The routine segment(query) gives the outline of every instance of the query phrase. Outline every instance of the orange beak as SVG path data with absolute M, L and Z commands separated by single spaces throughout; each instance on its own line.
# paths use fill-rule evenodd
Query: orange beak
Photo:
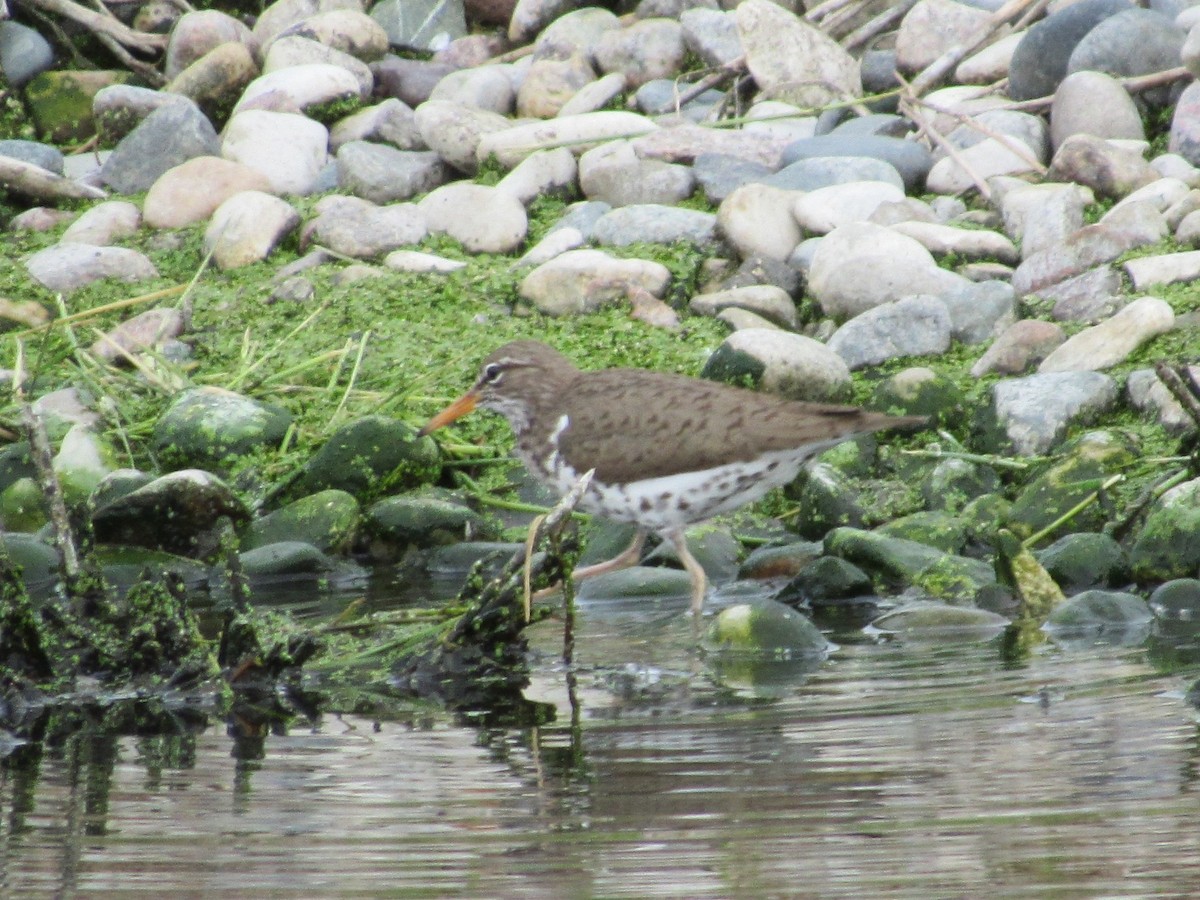
M 477 407 L 479 396 L 476 391 L 472 390 L 464 394 L 433 417 L 418 432 L 418 437 L 422 437 L 468 414 Z

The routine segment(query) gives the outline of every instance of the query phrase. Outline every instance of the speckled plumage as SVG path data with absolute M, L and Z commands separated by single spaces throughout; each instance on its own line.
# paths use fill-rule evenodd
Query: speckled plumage
M 845 406 L 790 401 L 705 380 L 637 369 L 579 370 L 565 356 L 541 342 L 525 340 L 506 344 L 487 357 L 470 392 L 425 426 L 430 432 L 478 405 L 504 414 L 514 430 L 517 454 L 537 477 L 564 493 L 583 472 L 595 469 L 591 484 L 580 505 L 583 509 L 660 533 L 674 544 L 695 582 L 699 567 L 686 551 L 681 532 L 687 526 L 755 500 L 772 488 L 791 481 L 807 459 L 824 449 L 853 437 L 886 428 L 920 424 L 920 417 L 895 417 Z M 703 597 L 703 580 L 692 596 L 696 610 Z

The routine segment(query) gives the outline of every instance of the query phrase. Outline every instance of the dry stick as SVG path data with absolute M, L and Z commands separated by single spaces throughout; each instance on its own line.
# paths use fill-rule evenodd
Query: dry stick
M 30 455 L 38 476 L 38 483 L 42 491 L 59 556 L 64 582 L 70 595 L 74 595 L 82 570 L 60 482 L 53 468 L 53 454 L 43 422 L 34 412 L 26 397 L 24 389 L 25 373 L 24 344 L 18 339 L 13 381 L 13 393 L 20 406 L 22 421 L 30 447 Z
M 919 73 L 912 81 L 912 91 L 918 96 L 924 93 L 940 81 L 965 58 L 986 42 L 1012 18 L 1019 14 L 1032 4 L 1045 5 L 1049 0 L 1010 0 L 1006 4 L 996 11 L 973 37 L 949 50 Z
M 843 47 L 848 51 L 856 49 L 890 28 L 897 22 L 915 5 L 918 0 L 904 0 L 900 4 L 886 10 L 848 34 L 841 42 Z
M 1175 368 L 1162 361 L 1157 361 L 1154 367 L 1157 377 L 1182 406 L 1185 412 L 1196 424 L 1200 429 L 1200 401 Z M 1189 370 L 1188 375 L 1191 382 L 1191 374 Z
M 1022 141 L 1010 135 L 1006 135 L 978 121 L 973 117 L 951 110 L 946 109 L 922 99 L 914 97 L 909 99 L 941 115 L 946 115 L 996 141 L 1019 157 L 1028 165 L 1040 174 L 1044 175 L 1049 170 L 1036 157 Z
M 678 112 L 680 108 L 706 91 L 719 85 L 728 80 L 736 78 L 746 72 L 746 58 L 742 56 L 721 65 L 718 70 L 706 76 L 685 91 L 681 92 L 674 101 L 674 111 Z
M 1177 67 L 1148 74 L 1117 79 L 1128 92 L 1135 93 L 1161 86 L 1186 78 L 1192 77 L 1192 73 L 1185 67 Z M 1035 111 L 1050 107 L 1054 99 L 1054 95 L 1047 96 L 1021 101 L 1016 101 L 994 108 L 1001 110 L 1024 111 Z
M 861 0 L 831 16 L 818 27 L 832 38 L 844 27 L 850 24 L 863 10 L 869 6 L 872 0 Z
M 105 15 L 86 8 L 68 0 L 23 0 L 29 7 L 67 18 L 80 24 L 97 35 L 106 34 L 123 45 L 148 53 L 164 50 L 167 42 L 167 36 L 140 32 L 128 27 L 110 14 Z
M 982 198 L 991 201 L 991 191 L 986 182 L 962 156 L 958 149 L 930 122 L 925 119 L 917 104 L 909 100 L 908 87 L 901 78 L 906 90 L 901 96 L 899 103 L 900 109 L 919 126 L 920 130 L 941 147 L 963 170 L 975 184 Z
M 815 6 L 805 14 L 805 18 L 811 23 L 815 24 L 821 19 L 838 11 L 857 0 L 823 0 L 825 1 Z

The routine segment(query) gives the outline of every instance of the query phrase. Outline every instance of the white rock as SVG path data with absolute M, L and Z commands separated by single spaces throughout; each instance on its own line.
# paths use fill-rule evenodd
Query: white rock
M 1134 301 L 1108 319 L 1071 337 L 1046 357 L 1039 367 L 1039 373 L 1074 371 L 1099 371 L 1120 363 L 1147 340 L 1174 328 L 1174 314 L 1170 305 L 1160 298 L 1148 296 Z
M 792 212 L 800 226 L 808 233 L 825 234 L 840 226 L 856 222 L 866 222 L 882 204 L 901 201 L 905 196 L 903 190 L 890 183 L 881 181 L 858 181 L 831 185 L 801 194 L 792 204 Z
M 212 251 L 214 260 L 221 269 L 228 269 L 242 267 L 265 259 L 287 234 L 299 226 L 301 220 L 298 212 L 286 201 L 260 191 L 244 191 L 228 198 L 215 211 L 204 235 L 204 245 L 206 252 Z
M 578 155 L 605 141 L 619 137 L 630 137 L 656 131 L 660 128 L 645 116 L 623 111 L 601 111 L 574 116 L 563 116 L 548 121 L 523 124 L 483 135 L 476 146 L 476 159 L 481 162 L 493 154 L 505 167 L 512 167 L 533 152 L 564 146 Z
M 727 196 L 718 209 L 718 225 L 725 238 L 737 251 L 741 257 L 759 256 L 780 261 L 787 260 L 802 238 L 802 232 L 791 210 L 798 193 L 756 183 L 749 183 L 736 189 Z
M 414 121 L 425 145 L 437 152 L 446 163 L 462 172 L 473 173 L 478 167 L 477 147 L 484 134 L 511 129 L 511 121 L 499 114 L 466 106 L 462 104 L 442 101 L 428 101 L 418 106 L 414 112 Z
M 492 187 L 465 182 L 457 182 L 440 187 L 432 191 L 418 203 L 430 231 L 442 232 L 459 241 L 470 253 L 510 253 L 523 242 L 528 228 L 528 219 L 523 205 L 509 194 Z
M 746 328 L 734 332 L 725 339 L 723 346 L 735 351 L 747 353 L 765 364 L 759 387 L 767 391 L 797 400 L 814 401 L 827 401 L 841 397 L 850 384 L 850 373 L 845 361 L 821 342 L 805 336 L 772 328 Z
M 388 254 L 384 259 L 384 265 L 391 269 L 406 272 L 430 274 L 448 274 L 465 268 L 467 263 L 423 252 L 407 250 L 397 250 Z
M 227 124 L 222 143 L 222 157 L 241 163 L 264 174 L 275 193 L 305 194 L 310 191 L 327 161 L 328 132 L 324 126 L 302 115 L 261 110 L 247 110 L 233 116 Z
M 124 201 L 113 200 L 100 203 L 84 211 L 64 232 L 61 238 L 62 242 L 72 242 L 99 246 L 108 245 L 118 238 L 130 236 L 136 233 L 141 223 L 141 213 L 135 204 Z
M 98 280 L 113 278 L 131 282 L 157 277 L 158 271 L 150 260 L 138 251 L 120 247 L 101 247 L 78 243 L 59 243 L 33 254 L 26 262 L 26 268 L 32 278 L 52 291 L 67 293 Z
M 235 117 L 240 111 L 252 109 L 271 109 L 279 111 L 302 111 L 313 106 L 350 99 L 364 99 L 358 77 L 343 67 L 326 63 L 312 63 L 287 67 L 258 77 L 247 86 L 233 111 Z
M 794 301 L 788 293 L 778 286 L 769 284 L 757 284 L 694 295 L 689 302 L 689 309 L 696 314 L 714 316 L 724 309 L 732 307 L 748 310 L 793 330 L 799 321 Z
M 602 306 L 625 299 L 630 287 L 639 287 L 658 297 L 662 296 L 671 281 L 671 272 L 660 263 L 636 259 L 619 259 L 599 250 L 581 249 L 564 253 L 531 271 L 522 281 L 519 288 L 520 295 L 547 315 L 572 315 L 595 311 Z
M 1200 251 L 1183 252 L 1143 257 L 1130 260 L 1123 265 L 1136 290 L 1141 290 L 1151 284 L 1167 284 L 1195 280 L 1200 278 Z
M 1017 263 L 1018 255 L 1015 245 L 1003 235 L 989 230 L 960 228 L 941 224 L 915 221 L 906 221 L 889 226 L 895 231 L 915 239 L 934 254 L 945 254 L 952 253 L 969 260 L 992 259 L 1008 264 Z

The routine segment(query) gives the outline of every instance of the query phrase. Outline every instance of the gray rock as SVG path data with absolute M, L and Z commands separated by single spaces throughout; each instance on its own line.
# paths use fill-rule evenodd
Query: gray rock
M 337 490 L 326 490 L 299 499 L 267 515 L 252 521 L 240 534 L 240 544 L 245 552 L 285 541 L 303 541 L 326 553 L 342 553 L 349 550 L 357 534 L 361 521 L 361 514 L 358 503 L 350 494 Z
M 938 295 L 938 299 L 944 304 L 950 316 L 952 338 L 966 344 L 978 344 L 990 339 L 1015 321 L 1017 304 L 1011 286 L 1004 282 L 996 281 L 968 282 L 958 288 L 951 288 Z
M 1050 142 L 1056 151 L 1067 138 L 1077 134 L 1090 134 L 1103 138 L 1145 140 L 1145 131 L 1140 114 L 1132 98 L 1118 80 L 1102 72 L 1078 71 L 1066 77 L 1056 90 L 1051 110 Z
M 1153 613 L 1145 600 L 1133 594 L 1092 589 L 1079 593 L 1053 609 L 1045 625 L 1046 630 L 1052 634 L 1079 632 L 1097 634 L 1147 626 L 1153 619 Z
M 1087 186 L 1100 196 L 1120 199 L 1158 179 L 1159 175 L 1137 152 L 1123 148 L 1101 138 L 1086 134 L 1074 134 L 1064 140 L 1057 149 L 1046 177 L 1056 181 L 1066 181 Z
M 334 204 L 320 210 L 318 217 L 309 224 L 307 233 L 334 252 L 358 258 L 370 258 L 409 245 L 418 243 L 429 233 L 424 213 L 414 203 L 402 203 L 379 207 L 357 199 L 356 202 Z
M 1101 373 L 1091 371 L 1050 373 L 1003 380 L 993 387 L 993 410 L 996 419 L 1016 453 L 1023 455 L 1041 455 L 1061 441 L 1071 424 L 1088 421 L 1111 408 L 1118 398 L 1117 386 L 1111 378 Z
M 1134 301 L 1123 308 L 1113 316 L 1072 336 L 1047 356 L 1039 366 L 1039 373 L 1096 370 L 1109 368 L 1122 362 L 1142 344 L 1174 327 L 1175 317 L 1171 306 L 1161 298 L 1147 296 Z
M 524 241 L 528 227 L 528 219 L 523 205 L 509 194 L 492 187 L 465 182 L 454 182 L 433 190 L 419 202 L 418 208 L 424 213 L 429 231 L 444 233 L 458 241 L 471 253 L 509 253 Z
M 992 372 L 1010 375 L 1021 374 L 1042 360 L 1066 339 L 1063 329 L 1054 323 L 1033 319 L 1016 321 L 1003 331 L 988 349 L 971 368 L 971 375 L 977 378 Z
M 166 171 L 196 156 L 220 156 L 220 142 L 212 125 L 194 103 L 178 102 L 161 107 L 150 114 L 120 142 L 101 168 L 100 179 L 119 193 L 131 194 L 146 190 Z
M 381 99 L 392 97 L 399 99 L 414 109 L 428 100 L 434 88 L 447 75 L 456 70 L 454 65 L 418 59 L 405 59 L 391 54 L 369 65 L 376 82 L 376 98 Z
M 1177 436 L 1196 430 L 1196 423 L 1186 412 L 1176 398 L 1162 383 L 1153 369 L 1140 369 L 1129 373 L 1126 383 L 1126 391 L 1131 405 L 1141 413 L 1152 415 L 1168 433 Z M 1188 366 L 1192 379 L 1200 380 L 1200 366 Z
M 139 251 L 120 247 L 101 247 L 78 243 L 60 243 L 35 253 L 26 260 L 25 265 L 30 276 L 51 291 L 68 293 L 99 280 L 115 278 L 129 283 L 157 277 L 159 273 L 151 261 Z
M 1001 234 L 989 230 L 960 228 L 948 225 L 909 220 L 891 226 L 896 232 L 912 237 L 933 253 L 942 255 L 951 254 L 967 260 L 995 259 L 1003 263 L 1010 264 L 1017 262 L 1017 251 L 1013 243 Z
M 1010 66 L 1009 96 L 1016 100 L 1025 100 L 1052 95 L 1067 74 L 1071 54 L 1083 38 L 1104 19 L 1130 9 L 1129 0 L 1082 0 L 1049 16 L 1030 27 L 1014 51 Z
M 136 205 L 123 201 L 105 201 L 88 209 L 63 232 L 61 240 L 65 243 L 82 243 L 97 246 L 111 245 L 117 239 L 132 236 L 136 233 L 141 223 L 141 213 Z
M 512 196 L 525 206 L 540 197 L 569 196 L 574 194 L 577 184 L 578 167 L 574 155 L 566 148 L 556 148 L 531 154 L 514 168 L 496 185 L 497 189 Z
M 932 154 L 919 143 L 891 137 L 823 135 L 794 142 L 783 151 L 782 162 L 785 167 L 800 160 L 818 157 L 870 157 L 890 164 L 902 177 L 906 192 L 918 192 L 924 188 L 925 180 L 933 164 Z
M 16 89 L 21 88 L 35 76 L 50 69 L 54 61 L 54 50 L 50 43 L 36 30 L 10 20 L 0 21 L 0 71 L 10 86 Z
M 24 161 L 56 174 L 62 175 L 64 171 L 64 156 L 58 149 L 47 144 L 27 140 L 7 139 L 0 141 L 0 156 L 7 157 Z M 8 23 L 0 22 L 0 27 Z
M 1127 556 L 1121 545 L 1109 535 L 1095 532 L 1080 532 L 1066 535 L 1035 555 L 1038 561 L 1065 592 L 1074 592 L 1094 588 L 1111 587 L 1126 584 L 1130 574 Z
M 635 88 L 655 79 L 674 77 L 682 66 L 685 51 L 682 28 L 677 21 L 661 18 L 639 20 L 621 29 L 607 30 L 600 35 L 590 49 L 597 66 L 604 73 L 619 72 L 625 76 L 628 85 Z
M 735 9 L 735 20 L 749 69 L 760 89 L 770 98 L 784 100 L 804 107 L 817 106 L 861 95 L 862 87 L 858 64 L 843 48 L 819 30 L 790 12 L 765 0 L 745 0 Z
M 1162 285 L 1180 282 L 1190 282 L 1200 278 L 1200 250 L 1143 257 L 1127 261 L 1123 267 L 1130 279 L 1135 290 L 1143 290 L 1151 285 Z
M 1109 317 L 1121 308 L 1127 301 L 1124 295 L 1121 274 L 1112 266 L 1100 266 L 1038 291 L 1032 296 L 1053 303 L 1052 316 L 1059 321 L 1075 321 L 1091 324 Z
M 824 402 L 845 399 L 850 386 L 850 374 L 844 360 L 818 341 L 801 335 L 770 329 L 747 328 L 733 333 L 710 356 L 701 374 L 704 378 L 741 383 L 748 379 L 758 388 L 792 399 Z
M 684 45 L 710 66 L 719 66 L 733 61 L 744 53 L 733 13 L 703 8 L 691 8 L 683 11 L 678 17 L 683 30 Z
M 798 320 L 795 303 L 786 291 L 774 285 L 756 284 L 694 295 L 689 302 L 689 310 L 699 315 L 715 316 L 718 312 L 729 307 L 742 308 L 756 313 L 785 327 L 793 329 L 797 326 Z
M 223 133 L 220 155 L 226 159 L 243 164 L 264 174 L 275 193 L 300 195 L 312 192 L 318 187 L 320 175 L 327 162 L 328 132 L 323 125 L 302 115 L 249 108 L 231 117 Z
M 831 157 L 812 157 L 799 160 L 774 173 L 755 179 L 784 190 L 809 191 L 847 182 L 873 181 L 890 183 L 903 191 L 905 185 L 895 167 L 888 162 L 872 157 L 835 156 Z
M 780 261 L 787 260 L 802 237 L 802 232 L 792 212 L 792 204 L 798 194 L 761 184 L 752 182 L 732 191 L 718 208 L 717 219 L 722 234 L 743 258 L 754 256 Z
M 497 65 L 487 65 L 468 69 L 458 70 L 445 75 L 431 91 L 429 99 L 433 101 L 454 103 L 470 108 L 507 116 L 515 110 L 516 94 L 512 79 L 504 67 Z
M 1193 82 L 1184 89 L 1176 104 L 1172 119 L 1168 147 L 1170 151 L 1180 155 L 1188 162 L 1194 165 L 1200 164 L 1200 83 Z
M 828 341 L 829 349 L 841 356 L 852 371 L 896 358 L 941 353 L 949 349 L 951 338 L 951 318 L 946 306 L 936 296 L 916 295 L 874 307 L 847 321 Z
M 414 111 L 400 99 L 390 98 L 378 104 L 364 108 L 338 121 L 330 130 L 330 149 L 336 153 L 341 146 L 352 141 L 373 141 L 389 144 L 401 150 L 422 150 L 427 148 L 416 123 Z
M 202 470 L 185 469 L 167 474 L 146 485 L 118 498 L 95 511 L 92 522 L 96 540 L 101 543 L 134 545 L 197 558 L 208 556 L 220 546 L 220 520 L 228 516 L 237 524 L 249 518 L 248 510 L 227 485 L 215 476 Z
M 578 170 L 580 187 L 587 199 L 604 201 L 614 207 L 637 204 L 674 204 L 690 196 L 694 189 L 695 179 L 689 167 L 668 163 L 655 159 L 641 159 L 628 141 L 618 141 L 598 147 L 583 154 L 579 159 Z
M 801 228 L 810 233 L 825 234 L 841 226 L 856 222 L 866 222 L 882 204 L 899 202 L 904 199 L 903 189 L 893 184 L 881 181 L 860 181 L 832 185 L 799 194 L 792 203 L 792 213 Z
M 653 204 L 642 204 L 619 207 L 607 213 L 597 221 L 591 237 L 599 245 L 624 246 L 634 243 L 670 244 L 681 240 L 699 246 L 713 246 L 716 241 L 717 216 L 700 211 Z
M 342 145 L 337 154 L 338 181 L 340 186 L 353 194 L 378 204 L 384 204 L 400 200 L 406 200 L 429 191 L 445 182 L 448 173 L 439 155 L 431 151 L 402 151 L 389 146 L 362 141 L 352 141 Z
M 184 317 L 178 309 L 165 306 L 144 311 L 122 322 L 99 336 L 89 349 L 97 358 L 112 364 L 127 364 L 134 358 L 149 351 L 171 357 L 170 348 L 176 337 L 183 333 L 185 326 Z
M 1134 8 L 1123 11 L 1101 21 L 1084 36 L 1071 53 L 1067 68 L 1068 74 L 1083 71 L 1098 71 L 1121 77 L 1137 76 L 1170 69 L 1180 64 L 1186 33 L 1175 25 L 1171 18 L 1152 10 Z M 1157 106 L 1167 105 L 1170 94 L 1170 87 L 1162 87 L 1142 93 L 1143 99 Z

